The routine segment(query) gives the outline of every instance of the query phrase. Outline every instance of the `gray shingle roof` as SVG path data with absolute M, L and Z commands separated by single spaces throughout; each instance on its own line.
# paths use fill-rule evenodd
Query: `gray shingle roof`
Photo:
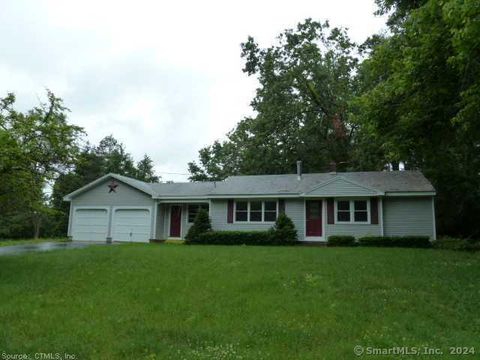
M 133 187 L 143 191 L 151 195 L 155 195 L 155 193 L 152 188 L 152 184 L 148 183 L 132 178 L 116 174 L 110 174 L 112 175 L 119 180 Z
M 192 182 L 190 183 L 159 183 L 149 184 L 156 196 L 166 197 L 181 196 L 179 197 L 196 196 L 206 196 L 212 193 L 215 188 L 215 184 L 212 182 Z
M 225 181 L 215 182 L 171 183 L 149 183 L 116 174 L 108 174 L 77 190 L 65 196 L 64 200 L 69 201 L 74 197 L 110 177 L 117 179 L 156 198 L 218 197 L 240 195 L 246 196 L 275 195 L 287 195 L 298 196 L 308 192 L 337 177 L 383 193 L 408 192 L 432 192 L 436 190 L 420 171 L 396 171 L 394 172 L 359 172 L 325 173 L 303 174 L 299 181 L 296 174 L 236 176 L 229 177 Z
M 227 195 L 300 195 L 336 177 L 342 177 L 363 186 L 383 192 L 434 192 L 434 188 L 420 171 L 397 171 L 393 172 L 359 172 L 325 173 L 303 174 L 299 181 L 296 174 L 233 176 L 228 178 L 224 181 L 216 182 L 176 183 L 143 184 L 149 186 L 155 197 L 221 196 Z

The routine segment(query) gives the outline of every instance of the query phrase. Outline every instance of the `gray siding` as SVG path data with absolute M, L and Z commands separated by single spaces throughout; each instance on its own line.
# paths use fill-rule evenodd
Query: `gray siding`
M 327 240 L 328 236 L 337 235 L 349 235 L 354 236 L 358 238 L 359 237 L 370 235 L 375 236 L 381 236 L 381 225 L 363 224 L 357 224 L 351 223 L 353 224 L 326 224 L 325 236 L 325 240 Z
M 157 222 L 156 227 L 157 225 L 156 232 L 156 239 L 162 240 L 165 239 L 164 230 L 164 222 L 165 210 L 165 206 L 164 204 L 160 204 L 158 205 L 157 216 Z
M 108 185 L 110 180 L 101 183 L 97 186 L 79 195 L 72 200 L 73 206 L 152 206 L 154 202 L 150 195 L 144 193 L 124 183 L 117 181 L 118 185 L 116 192 L 109 193 Z
M 422 235 L 427 236 L 434 237 L 434 226 L 432 204 L 432 197 L 400 197 L 396 198 L 392 197 L 388 197 L 383 199 L 384 231 L 386 236 Z
M 304 200 L 302 199 L 285 199 L 285 212 L 287 216 L 291 218 L 294 224 L 297 231 L 298 238 L 299 242 L 304 240 L 305 230 L 305 222 L 304 215 L 305 217 Z
M 355 184 L 350 182 L 343 179 L 337 179 L 308 193 L 308 195 L 325 196 L 338 196 L 345 197 L 354 196 L 373 195 L 378 194 L 374 191 L 366 188 Z

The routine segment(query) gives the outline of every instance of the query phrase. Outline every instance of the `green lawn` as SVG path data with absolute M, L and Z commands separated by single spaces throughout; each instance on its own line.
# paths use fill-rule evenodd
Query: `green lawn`
M 76 359 L 134 359 L 346 359 L 355 358 L 352 350 L 355 345 L 382 347 L 403 346 L 433 346 L 448 352 L 449 346 L 475 346 L 477 354 L 473 356 L 451 356 L 456 359 L 478 357 L 480 326 L 480 254 L 434 250 L 361 248 L 275 247 L 157 245 L 133 245 L 93 246 L 85 249 L 65 250 L 16 256 L 0 257 L 0 353 L 26 353 L 47 352 L 76 354 Z
M 17 239 L 13 240 L 7 239 L 0 239 L 0 247 L 7 246 L 8 246 L 35 244 L 47 242 L 62 242 L 69 241 L 65 238 L 42 238 L 40 239 Z

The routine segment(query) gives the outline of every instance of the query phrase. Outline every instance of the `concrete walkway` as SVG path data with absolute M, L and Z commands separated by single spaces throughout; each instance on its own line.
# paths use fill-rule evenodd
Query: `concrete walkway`
M 17 255 L 30 252 L 39 252 L 55 250 L 60 249 L 67 249 L 84 248 L 88 246 L 97 245 L 109 245 L 105 243 L 81 242 L 43 242 L 45 243 L 19 245 L 9 246 L 0 247 L 0 256 L 5 255 Z

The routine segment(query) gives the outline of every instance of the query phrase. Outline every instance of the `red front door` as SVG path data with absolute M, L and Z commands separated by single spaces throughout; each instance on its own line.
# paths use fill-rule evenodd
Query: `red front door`
M 171 206 L 170 223 L 170 237 L 181 237 L 181 216 L 182 210 L 181 206 L 176 205 L 172 205 L 174 206 Z
M 306 200 L 306 237 L 322 237 L 322 200 Z

